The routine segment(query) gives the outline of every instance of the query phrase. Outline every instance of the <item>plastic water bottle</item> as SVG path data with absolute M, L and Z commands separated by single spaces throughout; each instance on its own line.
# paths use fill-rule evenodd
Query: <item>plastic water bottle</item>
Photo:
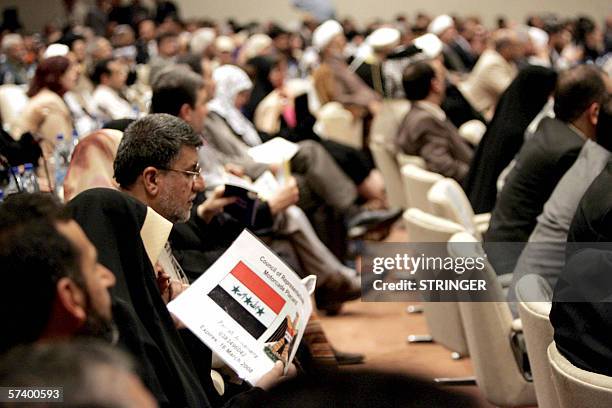
M 9 183 L 6 190 L 6 196 L 13 194 L 23 191 L 22 182 L 22 178 L 20 172 L 19 167 L 11 167 L 9 173 Z
M 65 139 L 63 134 L 58 134 L 56 138 L 56 143 L 55 150 L 53 155 L 55 168 L 55 189 L 61 199 L 63 197 L 62 190 L 64 181 L 69 165 L 72 145 Z
M 36 174 L 35 173 L 33 164 L 27 162 L 24 166 L 25 169 L 22 178 L 22 184 L 23 190 L 30 193 L 39 192 L 40 190 Z
M 71 153 L 73 152 L 79 142 L 79 135 L 76 129 L 73 129 L 72 134 L 72 140 Z

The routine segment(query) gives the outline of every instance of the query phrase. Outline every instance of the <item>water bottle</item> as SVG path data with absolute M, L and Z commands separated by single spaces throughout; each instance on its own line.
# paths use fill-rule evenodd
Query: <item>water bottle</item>
M 26 163 L 24 166 L 25 169 L 22 178 L 22 186 L 24 191 L 31 193 L 39 192 L 40 190 L 38 182 L 37 177 L 34 171 L 34 167 L 32 163 Z
M 79 135 L 75 127 L 72 132 L 72 138 L 71 155 L 72 153 L 76 147 L 76 146 L 79 142 Z
M 4 192 L 1 188 L 0 190 L 0 203 L 2 203 L 4 199 Z
M 9 173 L 9 183 L 6 190 L 6 196 L 13 194 L 23 191 L 22 182 L 22 178 L 20 172 L 19 167 L 11 167 Z
M 55 150 L 53 155 L 55 168 L 55 189 L 59 196 L 62 197 L 62 190 L 65 177 L 69 166 L 71 150 L 71 144 L 65 139 L 63 134 L 58 134 L 56 138 L 56 143 Z

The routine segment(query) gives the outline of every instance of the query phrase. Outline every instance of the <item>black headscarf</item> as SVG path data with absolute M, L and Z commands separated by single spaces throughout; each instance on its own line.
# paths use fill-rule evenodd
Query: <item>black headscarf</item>
M 251 74 L 254 85 L 251 94 L 250 100 L 243 109 L 243 113 L 252 123 L 254 120 L 255 111 L 258 105 L 268 94 L 274 90 L 274 87 L 269 79 L 270 72 L 279 62 L 278 58 L 271 56 L 258 56 L 247 61 L 247 71 Z
M 499 176 L 512 160 L 523 144 L 525 131 L 530 123 L 542 109 L 555 87 L 557 75 L 553 70 L 538 66 L 528 66 L 519 72 L 517 76 L 502 95 L 496 107 L 495 114 L 478 146 L 468 174 L 464 182 L 464 188 L 476 213 L 490 212 L 494 206 L 497 192 L 496 185 Z
M 183 407 L 207 407 L 211 406 L 206 394 L 204 384 L 198 376 L 188 351 L 165 305 L 158 289 L 153 268 L 146 253 L 140 234 L 148 208 L 136 199 L 113 189 L 97 188 L 82 192 L 68 204 L 74 217 L 98 251 L 99 262 L 112 271 L 116 278 L 116 284 L 111 291 L 113 302 L 113 315 L 120 332 L 120 343 L 139 361 L 143 381 L 162 406 Z M 210 350 L 208 360 L 198 361 L 198 366 L 206 366 L 202 371 L 210 373 Z

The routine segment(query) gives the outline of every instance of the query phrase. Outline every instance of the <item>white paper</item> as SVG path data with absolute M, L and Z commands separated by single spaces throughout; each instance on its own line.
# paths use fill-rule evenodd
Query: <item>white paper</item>
M 299 149 L 299 145 L 280 137 L 276 137 L 260 145 L 248 149 L 248 153 L 254 161 L 266 164 L 277 164 L 291 159 L 296 154 Z
M 242 378 L 254 384 L 272 368 L 277 358 L 288 364 L 292 361 L 312 311 L 310 296 L 306 287 L 295 273 L 279 258 L 246 229 L 213 265 L 183 293 L 167 305 L 170 312 L 183 323 Z

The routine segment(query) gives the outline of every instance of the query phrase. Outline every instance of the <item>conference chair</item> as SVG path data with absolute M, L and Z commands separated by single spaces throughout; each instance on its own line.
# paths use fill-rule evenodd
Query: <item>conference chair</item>
M 463 328 L 456 303 L 450 302 L 422 302 L 423 310 L 431 335 L 409 335 L 407 341 L 411 343 L 435 341 L 452 351 L 451 357 L 457 359 L 468 355 L 468 350 Z M 455 234 L 464 230 L 462 226 L 445 219 L 424 212 L 416 208 L 410 208 L 404 212 L 403 219 L 408 236 L 409 242 L 447 242 L 449 238 Z
M 445 178 L 441 175 L 424 169 L 411 164 L 407 164 L 401 167 L 401 177 L 403 185 L 403 190 L 406 196 L 405 200 L 408 202 L 409 206 L 420 209 L 426 212 L 432 212 L 431 206 L 428 198 L 428 193 L 435 183 Z
M 580 369 L 567 360 L 558 350 L 554 341 L 548 348 L 548 359 L 552 369 L 553 382 L 556 390 L 560 408 L 607 408 L 612 406 L 612 377 L 610 377 Z
M 482 239 L 482 234 L 487 230 L 490 219 L 490 213 L 475 215 L 468 198 L 460 185 L 454 179 L 448 178 L 444 178 L 434 184 L 427 194 L 427 198 L 431 206 L 432 213 L 439 216 L 450 220 L 464 226 L 465 229 L 480 240 Z
M 27 104 L 29 99 L 24 88 L 22 86 L 10 84 L 0 85 L 0 117 L 6 131 L 10 133 L 11 126 L 17 119 Z
M 536 402 L 534 387 L 528 376 L 519 366 L 520 352 L 513 347 L 514 340 L 522 328 L 519 320 L 514 321 L 507 303 L 500 300 L 505 299 L 502 288 L 491 265 L 485 259 L 485 268 L 481 270 L 475 269 L 471 271 L 470 279 L 484 279 L 487 285 L 487 299 L 497 299 L 501 301 L 460 301 L 458 305 L 465 332 L 469 353 L 474 370 L 477 383 L 481 392 L 490 403 L 502 407 L 515 407 L 534 406 Z M 485 256 L 481 244 L 473 235 L 465 232 L 454 234 L 448 244 L 449 255 L 453 257 L 475 258 Z
M 553 329 L 550 323 L 549 314 L 551 309 L 553 292 L 547 281 L 539 275 L 531 274 L 525 276 L 518 281 L 515 289 L 518 302 L 519 315 L 521 319 L 526 346 L 538 404 L 538 408 L 556 408 L 560 406 L 553 383 L 551 369 L 548 359 L 547 350 L 553 339 Z
M 315 115 L 317 119 L 313 129 L 320 137 L 351 146 L 360 150 L 363 148 L 363 120 L 355 118 L 351 112 L 346 109 L 339 102 L 328 102 L 319 109 Z

